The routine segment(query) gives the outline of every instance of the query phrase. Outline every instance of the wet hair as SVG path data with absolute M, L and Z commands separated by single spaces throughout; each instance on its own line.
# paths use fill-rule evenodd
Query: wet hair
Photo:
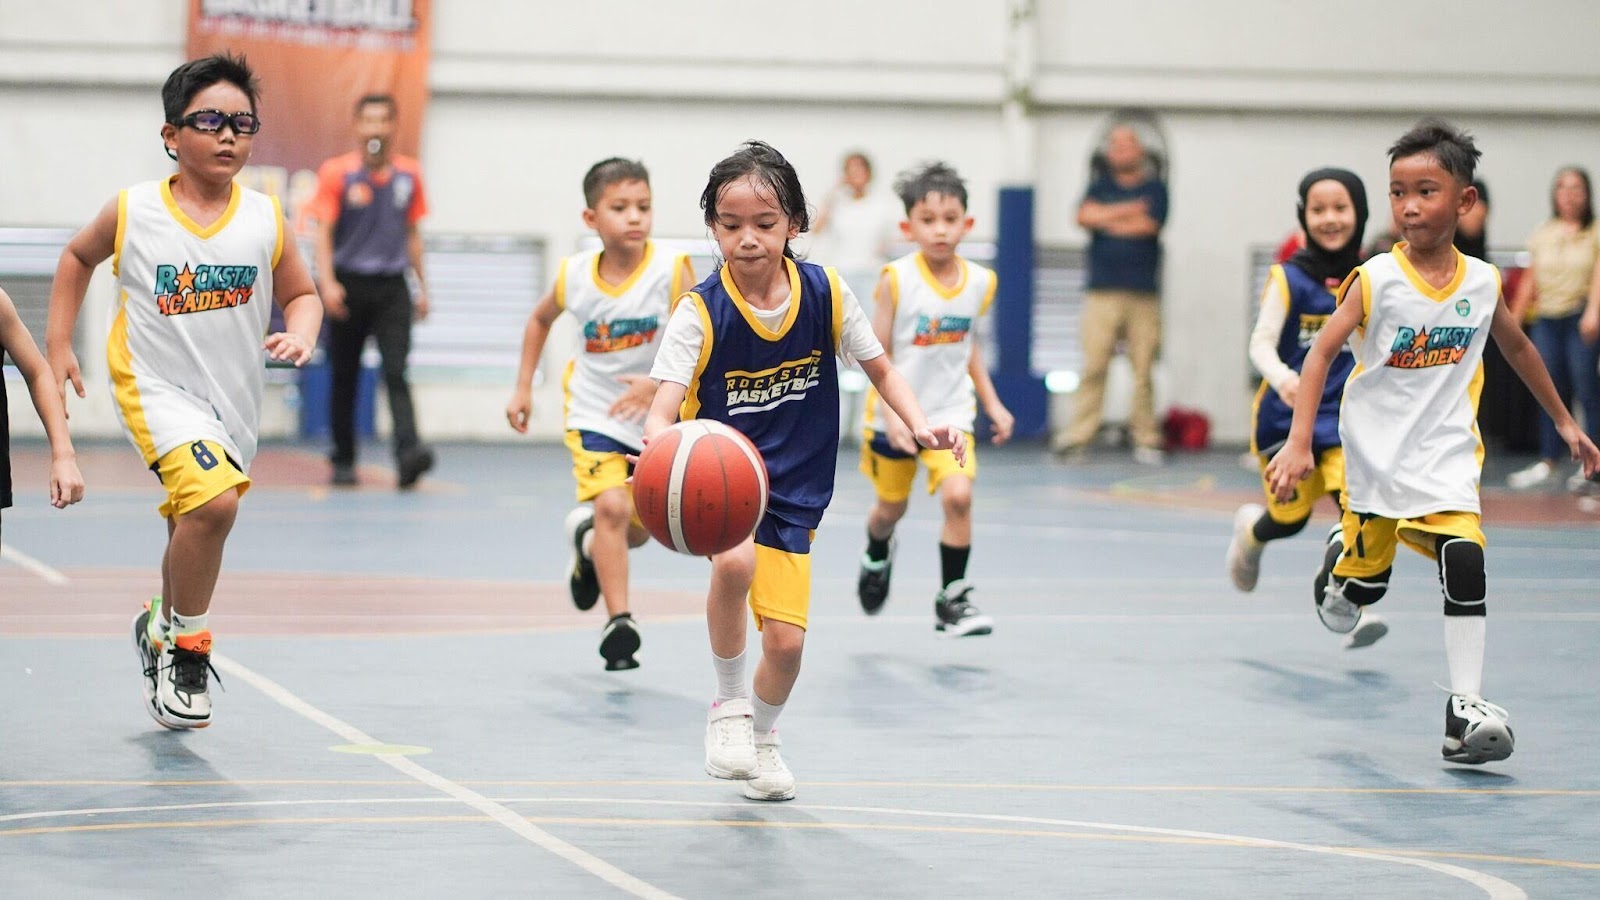
M 588 208 L 594 209 L 608 186 L 629 181 L 643 181 L 648 187 L 650 179 L 648 171 L 642 162 L 615 157 L 611 157 L 596 163 L 586 172 L 582 184 L 585 201 Z
M 757 140 L 751 140 L 744 143 L 738 151 L 717 163 L 712 169 L 700 200 L 706 226 L 714 227 L 716 220 L 716 202 L 729 185 L 747 176 L 771 191 L 776 205 L 790 220 L 791 226 L 802 234 L 810 230 L 810 216 L 798 174 L 792 164 L 778 151 L 767 143 Z M 787 241 L 784 250 L 785 257 L 795 257 Z
M 1556 188 L 1562 178 L 1569 174 L 1577 176 L 1582 183 L 1585 194 L 1585 202 L 1583 210 L 1580 216 L 1580 229 L 1586 229 L 1593 223 L 1595 218 L 1591 177 L 1583 166 L 1569 165 L 1558 170 L 1552 183 L 1551 198 L 1552 218 L 1559 217 L 1554 196 Z
M 1463 187 L 1472 185 L 1477 161 L 1481 156 L 1470 134 L 1442 120 L 1430 118 L 1420 122 L 1398 139 L 1388 150 L 1391 165 L 1401 159 L 1423 154 L 1432 155 L 1445 170 Z
M 387 107 L 391 118 L 398 115 L 398 107 L 395 97 L 388 93 L 370 93 L 362 96 L 356 101 L 353 112 L 358 117 L 362 110 L 369 105 L 382 105 Z
M 965 210 L 968 200 L 968 194 L 965 183 L 953 168 L 942 162 L 934 161 L 903 173 L 896 179 L 894 187 L 908 215 L 916 204 L 933 193 L 956 198 Z
M 166 121 L 174 125 L 179 124 L 188 105 L 198 93 L 215 84 L 226 83 L 234 85 L 248 96 L 251 113 L 255 111 L 260 92 L 259 82 L 243 55 L 236 56 L 226 53 L 220 53 L 183 63 L 169 75 L 162 88 L 162 99 Z
M 858 150 L 847 153 L 844 157 L 842 163 L 842 167 L 847 166 L 853 160 L 859 160 L 864 167 L 870 180 L 873 172 L 873 166 L 870 157 L 864 152 Z

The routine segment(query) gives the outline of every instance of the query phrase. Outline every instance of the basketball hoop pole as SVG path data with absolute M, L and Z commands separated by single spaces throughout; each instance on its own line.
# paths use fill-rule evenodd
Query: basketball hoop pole
M 1005 170 L 1000 192 L 995 267 L 999 282 L 995 305 L 997 360 L 989 360 L 996 389 L 1015 418 L 1015 437 L 1024 438 L 1043 435 L 1048 427 L 1048 398 L 1043 379 L 1033 373 L 1031 363 L 1035 270 L 1034 189 L 1037 160 L 1037 145 L 1032 96 L 1037 70 L 1037 0 L 1008 0 L 1006 11 L 1008 17 L 1002 117 Z

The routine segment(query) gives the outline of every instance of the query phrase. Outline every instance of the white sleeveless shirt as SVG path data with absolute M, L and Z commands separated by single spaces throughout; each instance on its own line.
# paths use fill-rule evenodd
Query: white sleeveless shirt
M 263 345 L 274 301 L 272 272 L 283 250 L 283 219 L 278 200 L 235 183 L 229 206 L 216 222 L 202 229 L 179 208 L 167 179 L 134 185 L 119 194 L 113 268 L 120 293 L 106 348 L 113 394 L 124 430 L 149 466 L 173 448 L 202 439 L 218 443 L 243 470 L 247 470 L 257 450 L 265 361 Z
M 995 272 L 959 257 L 955 258 L 963 276 L 954 288 L 947 288 L 933 275 L 919 251 L 886 264 L 883 271 L 889 276 L 889 300 L 895 311 L 890 350 L 894 365 L 910 385 L 931 427 L 950 425 L 970 433 L 973 429 L 976 412 L 975 392 L 968 372 L 978 323 L 991 307 L 997 285 Z M 886 428 L 876 392 L 869 395 L 865 417 L 868 428 L 881 432 Z
M 1402 253 L 1403 244 L 1357 268 L 1363 295 L 1341 298 L 1363 303 L 1363 319 L 1353 343 L 1357 364 L 1346 385 L 1341 409 L 1340 432 L 1344 447 L 1348 504 L 1351 510 L 1394 518 L 1411 518 L 1444 511 L 1480 512 L 1479 488 L 1484 449 L 1475 419 L 1483 380 L 1481 358 L 1501 293 L 1501 278 L 1495 266 L 1458 253 L 1454 282 L 1441 289 L 1432 288 L 1419 276 Z
M 619 379 L 626 375 L 648 376 L 659 346 L 658 341 L 676 299 L 693 285 L 682 281 L 688 263 L 685 255 L 658 254 L 653 242 L 646 244 L 645 255 L 633 273 L 618 286 L 603 282 L 599 273 L 600 249 L 569 256 L 560 263 L 554 288 L 556 306 L 574 315 L 580 329 L 580 348 L 567 367 L 564 382 L 565 428 L 598 433 L 633 448 L 642 448 L 643 422 L 617 420 L 608 411 L 627 389 Z

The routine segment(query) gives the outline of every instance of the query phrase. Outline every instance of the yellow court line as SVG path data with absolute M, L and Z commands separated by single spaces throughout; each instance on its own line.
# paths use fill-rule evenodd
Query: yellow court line
M 684 827 L 703 828 L 743 828 L 893 832 L 1053 838 L 1110 842 L 1232 847 L 1248 849 L 1295 849 L 1262 844 L 1255 841 L 1161 835 L 1145 835 L 968 826 L 945 826 L 806 821 L 710 820 L 609 817 L 529 816 L 525 820 L 536 825 L 572 825 Z M 0 829 L 0 837 L 150 830 L 296 825 L 487 823 L 496 821 L 487 816 L 465 815 L 425 816 L 289 817 L 276 818 L 94 824 Z M 1600 870 L 1600 864 L 1566 860 L 1452 852 L 1355 847 L 1337 847 L 1340 852 L 1485 861 L 1580 870 Z
M 1600 797 L 1600 789 L 1476 788 L 1376 788 L 1320 786 L 1174 785 L 1058 785 L 1015 783 L 969 783 L 894 781 L 807 781 L 807 787 L 895 789 L 992 790 L 1050 793 L 1191 793 L 1470 796 L 1533 796 Z M 414 785 L 414 781 L 389 779 L 282 779 L 190 780 L 87 779 L 83 780 L 24 780 L 0 781 L 0 788 L 59 787 L 361 786 Z M 478 787 L 706 787 L 707 780 L 635 780 L 463 780 L 456 783 Z

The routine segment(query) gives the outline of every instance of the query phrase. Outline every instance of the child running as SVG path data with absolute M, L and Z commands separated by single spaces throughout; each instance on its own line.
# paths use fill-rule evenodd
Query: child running
M 996 393 L 976 339 L 978 322 L 990 309 L 997 288 L 996 274 L 957 255 L 957 248 L 974 223 L 967 211 L 967 187 L 952 167 L 936 162 L 902 175 L 895 185 L 907 214 L 901 232 L 920 249 L 885 266 L 875 290 L 874 332 L 911 387 L 930 424 L 952 426 L 968 436 L 965 467 L 947 450 L 920 449 L 906 424 L 869 393 L 866 406 L 867 424 L 859 468 L 873 484 L 877 498 L 867 518 L 868 541 L 858 577 L 858 600 L 868 615 L 879 613 L 888 596 L 895 548 L 894 529 L 906 512 L 919 461 L 927 469 L 928 493 L 940 495 L 944 519 L 939 541 L 941 588 L 934 598 L 935 630 L 948 637 L 991 634 L 994 622 L 972 600 L 973 586 L 965 577 L 972 544 L 971 504 L 977 468 L 973 433 L 978 398 L 993 426 L 993 442 L 998 445 L 1008 441 L 1015 421 Z
M 564 312 L 570 313 L 581 326 L 583 346 L 566 367 L 563 383 L 566 444 L 571 453 L 579 503 L 566 517 L 565 527 L 572 554 L 568 577 L 572 600 L 579 610 L 589 610 L 603 595 L 609 616 L 598 649 L 608 672 L 637 668 L 641 637 L 628 607 L 629 550 L 645 543 L 649 535 L 634 516 L 626 455 L 640 452 L 644 418 L 656 388 L 648 374 L 658 346 L 656 340 L 676 298 L 695 280 L 688 256 L 658 254 L 649 239 L 653 218 L 648 170 L 639 162 L 611 157 L 592 166 L 584 176 L 584 223 L 600 237 L 602 248 L 563 259 L 554 282 L 528 319 L 516 385 L 505 414 L 513 430 L 527 432 L 532 409 L 532 381 L 553 322 Z
M 909 385 L 889 363 L 859 304 L 834 270 L 795 260 L 789 242 L 809 228 L 808 208 L 794 166 L 770 145 L 753 140 L 714 167 L 700 200 L 705 219 L 724 263 L 679 303 L 670 319 L 651 375 L 660 383 L 644 427 L 647 440 L 678 419 L 707 418 L 723 422 L 746 434 L 762 453 L 769 474 L 769 506 L 752 539 L 713 557 L 706 613 L 718 684 L 706 729 L 706 772 L 716 777 L 742 780 L 746 798 L 784 801 L 795 796 L 795 779 L 781 757 L 775 724 L 790 696 L 800 668 L 810 597 L 810 541 L 832 496 L 839 438 L 839 400 L 836 354 L 855 361 L 923 448 L 952 450 L 958 463 L 965 458 L 965 436 L 956 427 L 929 427 Z M 750 686 L 744 675 L 747 608 L 761 631 L 763 656 Z M 762 394 L 762 384 L 799 383 L 768 403 L 739 399 Z
M 54 377 L 7 293 L 0 289 L 0 355 L 8 356 L 26 381 L 34 407 L 45 429 L 51 452 L 49 499 L 52 506 L 60 510 L 83 499 L 84 483 L 76 462 L 75 451 L 68 432 L 63 399 L 59 388 L 53 384 Z M 4 385 L 0 383 L 0 511 L 13 504 L 13 482 L 10 461 L 9 405 Z
M 228 535 L 250 481 L 246 474 L 256 451 L 263 385 L 263 348 L 270 359 L 302 365 L 311 357 L 323 316 L 311 277 L 292 239 L 287 239 L 279 201 L 234 182 L 262 122 L 255 113 L 259 84 L 243 58 L 219 54 L 185 63 L 171 73 L 161 91 L 166 119 L 160 131 L 166 151 L 178 164 L 175 176 L 126 188 L 68 243 L 60 259 L 51 294 L 47 346 L 51 369 L 85 396 L 71 335 L 94 267 L 110 257 L 120 300 L 107 345 L 112 392 L 124 431 L 168 493 L 159 510 L 169 537 L 162 564 L 162 592 L 135 617 L 133 636 L 139 653 L 147 712 L 168 729 L 205 728 L 212 720 L 208 680 L 212 637 L 207 618 Z M 284 309 L 285 331 L 268 335 L 272 299 Z
M 1320 168 L 1305 175 L 1298 186 L 1297 218 L 1308 241 L 1282 264 L 1271 267 L 1250 343 L 1250 359 L 1262 377 L 1253 412 L 1252 449 L 1263 468 L 1288 437 L 1304 359 L 1315 338 L 1336 308 L 1334 292 L 1360 261 L 1360 242 L 1369 216 L 1364 185 L 1358 176 L 1346 169 Z M 1286 502 L 1279 502 L 1263 474 L 1266 505 L 1246 504 L 1237 511 L 1225 567 L 1239 591 L 1253 592 L 1259 577 L 1261 556 L 1267 542 L 1296 536 L 1308 523 L 1316 500 L 1325 493 L 1339 506 L 1344 485 L 1344 463 L 1339 434 L 1339 407 L 1355 356 L 1342 344 L 1329 367 L 1317 412 L 1312 445 L 1316 466 Z M 1345 648 L 1366 647 L 1385 635 L 1388 625 L 1370 612 L 1344 640 Z M 1330 569 L 1342 551 L 1342 530 L 1337 524 L 1329 533 L 1325 560 L 1315 587 L 1320 592 Z
M 1600 470 L 1600 450 L 1582 433 L 1562 403 L 1537 352 L 1505 305 L 1497 268 L 1459 253 L 1452 244 L 1458 221 L 1477 201 L 1472 175 L 1480 153 L 1468 135 L 1446 123 L 1428 119 L 1401 137 L 1390 149 L 1390 204 L 1404 240 L 1357 268 L 1339 289 L 1339 304 L 1305 358 L 1290 434 L 1266 472 L 1279 502 L 1286 502 L 1315 466 L 1313 434 L 1330 365 L 1351 334 L 1359 334 L 1354 371 L 1346 385 L 1339 427 L 1346 461 L 1343 549 L 1316 609 L 1326 628 L 1349 634 L 1387 588 L 1398 541 L 1436 560 L 1444 597 L 1445 640 L 1450 682 L 1442 754 L 1447 761 L 1477 764 L 1509 757 L 1514 739 L 1506 710 L 1482 699 L 1487 590 L 1479 489 L 1484 448 L 1475 425 L 1483 348 L 1489 334 L 1549 415 L 1587 477 Z

